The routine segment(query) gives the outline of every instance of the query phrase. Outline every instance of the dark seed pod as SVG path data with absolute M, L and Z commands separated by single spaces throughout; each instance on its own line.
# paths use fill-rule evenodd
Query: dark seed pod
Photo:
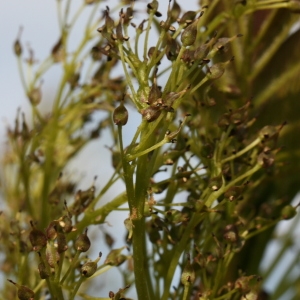
M 116 107 L 113 113 L 113 120 L 115 124 L 119 126 L 119 125 L 122 126 L 126 125 L 128 120 L 128 111 L 124 105 L 122 101 L 118 107 Z
M 34 251 L 38 252 L 39 251 L 47 245 L 47 238 L 45 234 L 41 231 L 35 228 L 32 221 L 29 223 L 31 223 L 32 229 L 29 235 L 29 238 L 32 245 Z
M 159 107 L 151 107 L 151 106 L 145 109 L 141 110 L 141 113 L 144 119 L 148 121 L 149 123 L 154 121 L 160 116 L 161 112 L 161 108 Z
M 57 249 L 58 253 L 60 253 L 65 252 L 68 248 L 66 237 L 64 233 L 58 233 L 57 238 L 57 246 L 58 244 Z
M 17 295 L 20 300 L 34 300 L 35 294 L 32 290 L 25 286 L 21 285 L 20 285 L 16 283 L 11 280 L 7 280 L 10 282 L 15 285 L 18 289 Z
M 120 18 L 118 25 L 116 27 L 116 36 L 118 41 L 123 42 L 124 39 L 122 25 L 122 18 Z
M 79 235 L 75 242 L 75 249 L 80 252 L 85 252 L 89 250 L 91 244 L 90 240 L 87 235 L 87 228 L 86 231 L 82 234 Z
M 159 4 L 157 0 L 153 0 L 152 2 L 147 4 L 147 7 L 149 11 L 157 11 Z
M 128 26 L 130 22 L 133 18 L 133 11 L 132 7 L 127 7 L 126 12 L 124 15 L 123 21 L 124 23 L 124 25 Z
M 42 262 L 40 262 L 38 266 L 38 268 L 39 274 L 41 279 L 45 279 L 49 277 L 50 275 L 48 271 L 47 270 L 46 265 Z
M 65 57 L 65 53 L 63 45 L 62 38 L 60 38 L 57 43 L 53 46 L 52 51 L 51 51 L 54 62 L 61 62 Z
M 22 28 L 20 28 L 17 39 L 16 40 L 14 44 L 14 52 L 16 55 L 17 56 L 21 56 L 22 54 L 22 47 L 20 41 L 20 37 L 22 30 Z
M 51 221 L 46 230 L 46 236 L 48 240 L 54 240 L 57 236 L 57 221 Z

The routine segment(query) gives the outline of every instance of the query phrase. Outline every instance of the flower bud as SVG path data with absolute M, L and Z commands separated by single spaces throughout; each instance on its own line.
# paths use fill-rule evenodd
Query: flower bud
M 32 229 L 29 235 L 29 238 L 32 245 L 34 251 L 38 252 L 39 251 L 47 245 L 47 238 L 45 234 L 41 231 L 35 228 L 32 221 L 29 223 L 31 223 Z
M 7 280 L 10 282 L 15 285 L 18 289 L 17 295 L 20 300 L 34 300 L 35 294 L 32 290 L 27 287 L 23 285 L 20 285 L 16 283 L 11 280 Z
M 290 205 L 286 205 L 286 207 L 285 205 L 281 211 L 281 215 L 282 219 L 287 220 L 292 219 L 297 213 L 296 208 Z
M 87 230 L 89 229 L 86 229 L 84 233 L 79 235 L 75 242 L 75 249 L 80 252 L 85 252 L 89 250 L 91 244 L 90 240 L 87 235 Z
M 113 113 L 113 120 L 115 124 L 119 126 L 123 126 L 127 124 L 128 118 L 128 112 L 122 100 L 120 104 L 118 107 L 116 107 Z

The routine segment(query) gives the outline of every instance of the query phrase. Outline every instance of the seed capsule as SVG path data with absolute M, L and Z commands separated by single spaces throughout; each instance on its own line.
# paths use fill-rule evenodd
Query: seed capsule
M 34 300 L 35 294 L 32 290 L 27 287 L 23 285 L 20 285 L 16 283 L 11 280 L 7 280 L 10 282 L 15 285 L 18 289 L 17 295 L 20 300 Z
M 194 22 L 185 28 L 181 35 L 181 39 L 182 45 L 186 47 L 189 46 L 193 45 L 196 39 L 197 35 L 197 21 Z
M 31 222 L 32 229 L 29 235 L 29 238 L 32 245 L 34 251 L 38 252 L 39 251 L 47 245 L 47 238 L 45 234 L 41 231 L 35 228 L 32 221 Z
M 44 263 L 42 262 L 40 262 L 38 266 L 38 268 L 39 274 L 41 279 L 45 279 L 49 277 L 51 275 L 48 272 L 46 267 Z
M 108 254 L 106 259 L 104 263 L 110 265 L 114 266 L 118 266 L 122 264 L 127 258 L 125 255 L 121 254 L 121 251 L 126 247 L 122 247 L 122 248 L 111 250 L 112 251 Z
M 290 205 L 286 205 L 281 211 L 281 216 L 284 220 L 288 220 L 293 218 L 297 213 L 296 208 Z
M 119 125 L 122 126 L 126 125 L 128 120 L 128 111 L 124 105 L 122 101 L 118 107 L 116 107 L 113 113 L 113 120 L 115 124 L 119 126 Z
M 191 263 L 190 264 L 190 259 L 188 256 L 188 260 L 186 265 L 182 273 L 181 278 L 181 283 L 186 286 L 193 284 L 195 280 L 195 272 L 193 267 Z
M 89 250 L 91 244 L 90 240 L 87 235 L 87 228 L 86 230 L 83 234 L 79 235 L 75 242 L 75 248 L 76 250 L 81 252 L 85 252 Z

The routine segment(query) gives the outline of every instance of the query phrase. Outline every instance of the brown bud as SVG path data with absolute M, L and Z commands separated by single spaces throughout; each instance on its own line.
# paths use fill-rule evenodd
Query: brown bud
M 48 240 L 54 240 L 57 236 L 57 221 L 51 221 L 46 230 L 46 236 Z
M 32 229 L 29 235 L 29 238 L 31 243 L 33 247 L 33 250 L 37 252 L 39 251 L 47 245 L 47 238 L 45 234 L 41 231 L 35 228 L 32 221 L 29 223 L 31 223 Z
M 60 253 L 65 252 L 68 248 L 66 237 L 64 233 L 58 233 L 57 238 L 57 249 L 58 253 Z
M 85 252 L 89 250 L 91 244 L 90 240 L 87 235 L 87 228 L 86 231 L 82 234 L 79 235 L 75 242 L 75 249 L 80 252 Z
M 23 285 L 20 285 L 16 283 L 11 280 L 7 280 L 10 282 L 15 285 L 18 289 L 17 295 L 20 300 L 34 300 L 35 294 L 32 290 L 27 287 Z
M 39 274 L 41 279 L 45 279 L 49 277 L 50 276 L 49 272 L 48 272 L 45 264 L 43 263 L 45 262 L 40 262 L 38 266 L 38 268 Z
M 161 112 L 161 107 L 151 107 L 151 106 L 145 109 L 141 110 L 141 113 L 144 119 L 148 121 L 149 123 L 154 121 L 160 116 Z
M 133 17 L 133 11 L 132 7 L 127 7 L 126 12 L 124 16 L 124 25 L 129 25 L 129 24 Z
M 22 47 L 20 41 L 20 36 L 22 32 L 22 26 L 19 30 L 18 36 L 14 44 L 14 51 L 16 55 L 17 56 L 21 56 L 22 54 Z
M 38 87 L 34 88 L 29 91 L 28 92 L 28 97 L 32 105 L 37 105 L 41 102 L 42 96 L 41 87 Z
M 65 53 L 63 45 L 62 38 L 60 38 L 57 43 L 56 43 L 52 49 L 52 55 L 54 62 L 61 62 L 65 57 Z
M 287 7 L 291 12 L 296 13 L 300 13 L 300 1 L 298 0 L 290 0 L 289 2 L 288 0 Z
M 122 126 L 126 125 L 128 120 L 128 111 L 124 105 L 123 101 L 121 101 L 120 105 L 117 107 L 115 109 L 113 113 L 113 120 L 115 124 L 119 126 L 119 125 Z

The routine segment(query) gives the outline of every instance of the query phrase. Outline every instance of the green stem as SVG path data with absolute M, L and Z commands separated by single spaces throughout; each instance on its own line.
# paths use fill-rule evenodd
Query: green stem
M 67 278 L 70 273 L 75 267 L 77 263 L 81 252 L 77 251 L 76 252 L 76 253 L 67 271 L 60 282 L 61 286 Z
M 83 282 L 85 278 L 84 277 L 80 277 L 80 278 L 77 283 L 70 296 L 70 300 L 73 300 L 75 297 L 78 290 Z
M 190 234 L 193 230 L 203 219 L 205 215 L 203 214 L 198 213 L 194 213 L 188 225 L 184 231 L 184 233 L 179 242 L 175 246 L 173 250 L 171 255 L 172 257 L 168 270 L 164 279 L 165 279 L 164 284 L 164 291 L 161 300 L 168 300 L 169 298 L 171 282 L 172 282 L 175 271 L 178 265 L 178 262 L 183 252 L 186 248 L 189 243 L 188 242 L 190 239 Z
M 235 159 L 236 158 L 241 156 L 259 144 L 261 140 L 259 139 L 261 138 L 258 138 L 256 139 L 251 143 L 243 149 L 240 151 L 226 158 L 221 161 L 221 164 L 223 164 L 227 162 Z

